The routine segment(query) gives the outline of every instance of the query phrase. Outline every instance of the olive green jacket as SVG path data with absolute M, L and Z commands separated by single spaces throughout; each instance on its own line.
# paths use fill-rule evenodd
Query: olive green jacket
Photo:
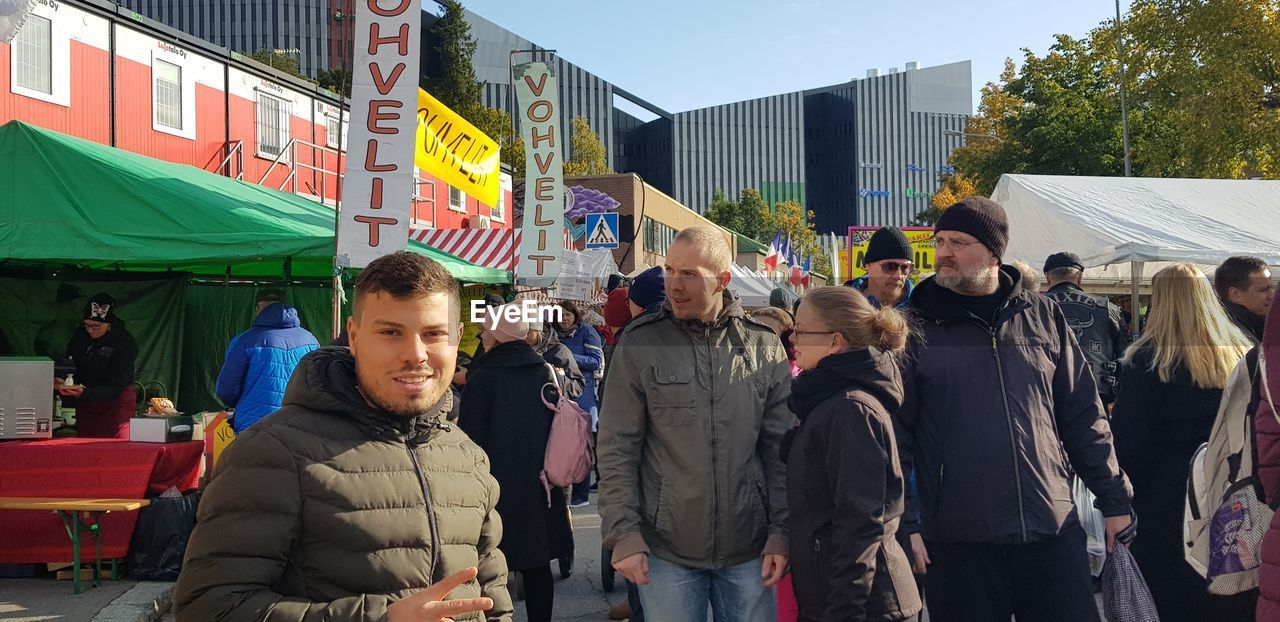
M 737 301 L 726 291 L 724 312 L 713 324 L 675 319 L 668 305 L 629 324 L 614 353 L 606 380 L 608 398 L 600 415 L 598 455 L 601 480 L 599 502 L 603 536 L 616 561 L 638 553 L 649 553 L 687 567 L 712 569 L 741 564 L 767 553 L 787 554 L 785 466 L 779 454 L 782 437 L 796 422 L 787 405 L 791 376 L 783 345 L 773 330 L 746 317 Z
M 346 348 L 330 347 L 312 352 L 301 361 L 286 391 L 283 408 L 238 436 L 222 457 L 198 507 L 198 519 L 173 596 L 179 621 L 375 621 L 384 619 L 388 605 L 470 565 L 479 567 L 479 579 L 455 590 L 449 598 L 491 597 L 496 605 L 487 615 L 458 616 L 456 620 L 511 620 L 512 605 L 506 588 L 507 564 L 497 546 L 503 534 L 496 510 L 498 483 L 490 476 L 487 455 L 462 432 L 443 420 L 451 405 L 450 392 L 428 413 L 409 420 L 371 408 L 356 389 L 354 361 Z

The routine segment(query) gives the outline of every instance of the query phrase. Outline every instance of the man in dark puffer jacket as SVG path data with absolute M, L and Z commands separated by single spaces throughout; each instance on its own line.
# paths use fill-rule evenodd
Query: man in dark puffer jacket
M 506 589 L 507 564 L 497 545 L 503 532 L 495 507 L 499 492 L 484 452 L 463 433 L 443 419 L 453 401 L 449 387 L 456 359 L 459 304 L 457 285 L 438 263 L 402 251 L 371 262 L 356 281 L 355 312 L 348 322 L 350 348 L 323 348 L 303 358 L 290 382 L 280 411 L 238 437 L 222 458 L 204 495 L 173 600 L 178 620 L 333 621 L 511 620 L 512 605 Z

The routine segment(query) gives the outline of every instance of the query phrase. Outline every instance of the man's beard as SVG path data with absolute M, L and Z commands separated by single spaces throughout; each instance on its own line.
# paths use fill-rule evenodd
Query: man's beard
M 434 375 L 428 380 L 426 390 L 417 397 L 393 399 L 382 395 L 372 388 L 378 385 L 368 379 L 363 378 L 357 367 L 357 374 L 361 392 L 372 405 L 391 414 L 399 417 L 410 418 L 426 414 L 440 401 L 452 381 L 452 374 L 445 375 L 443 371 L 430 368 L 426 370 L 402 370 L 396 373 L 410 373 L 416 371 L 431 371 Z
M 960 274 L 946 275 L 939 273 L 935 277 L 939 285 L 962 295 L 973 296 L 989 295 L 993 290 L 992 285 L 998 278 L 998 272 L 979 268 L 975 273 L 965 273 L 958 269 L 955 269 Z

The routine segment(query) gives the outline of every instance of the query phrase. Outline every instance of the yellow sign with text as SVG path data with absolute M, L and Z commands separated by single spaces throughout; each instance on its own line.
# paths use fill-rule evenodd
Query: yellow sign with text
M 914 260 L 915 269 L 912 275 L 912 280 L 917 282 L 922 275 L 935 272 L 935 250 L 932 243 L 935 231 L 930 227 L 904 227 L 900 228 L 911 244 L 915 255 Z M 848 280 L 865 275 L 865 257 L 871 237 L 879 227 L 849 227 L 848 248 L 839 250 L 841 264 L 848 268 Z
M 415 153 L 415 163 L 417 167 L 491 207 L 498 205 L 500 193 L 499 185 L 500 155 L 497 143 L 422 89 L 418 89 L 418 120 Z

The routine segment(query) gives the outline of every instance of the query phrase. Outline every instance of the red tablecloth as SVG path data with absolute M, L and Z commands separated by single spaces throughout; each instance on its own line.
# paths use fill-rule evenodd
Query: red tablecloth
M 0 443 L 0 496 L 28 497 L 121 498 L 143 498 L 147 493 L 159 494 L 173 486 L 186 493 L 197 488 L 203 445 L 198 441 L 166 444 L 133 442 L 111 439 L 63 438 L 37 441 L 13 441 Z M 0 563 L 35 563 L 72 560 L 71 543 L 58 516 L 50 511 L 0 511 Z M 103 559 L 125 557 L 137 518 L 137 512 L 109 513 L 103 517 Z M 92 537 L 82 539 L 82 555 L 92 556 Z

